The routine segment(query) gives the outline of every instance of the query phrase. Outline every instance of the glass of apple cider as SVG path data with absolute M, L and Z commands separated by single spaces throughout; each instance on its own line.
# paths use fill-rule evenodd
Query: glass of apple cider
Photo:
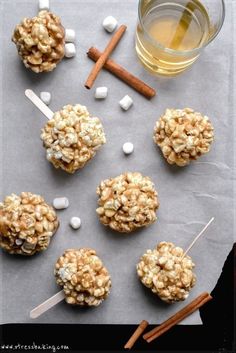
M 182 72 L 192 65 L 197 59 L 202 51 L 218 34 L 223 24 L 225 15 L 225 9 L 224 0 L 168 0 L 139 0 L 139 18 L 136 33 L 136 50 L 139 58 L 143 64 L 151 73 L 159 75 L 172 76 L 176 75 Z

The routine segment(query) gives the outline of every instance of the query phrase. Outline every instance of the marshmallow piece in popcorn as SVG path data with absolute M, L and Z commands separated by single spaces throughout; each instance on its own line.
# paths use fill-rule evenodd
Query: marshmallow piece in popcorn
M 100 185 L 97 189 L 97 193 L 99 197 L 98 203 L 99 207 L 96 211 L 102 224 L 122 233 L 129 233 L 141 227 L 148 226 L 155 222 L 157 218 L 156 215 L 156 211 L 159 206 L 158 196 L 153 183 L 150 179 L 137 172 L 128 172 L 116 177 L 102 181 Z
M 62 256 L 57 260 L 54 272 L 57 284 L 63 287 L 65 293 L 66 301 L 69 304 L 84 306 L 98 306 L 107 298 L 110 292 L 111 284 L 111 279 L 108 271 L 104 266 L 101 260 L 97 255 L 95 250 L 87 248 L 81 248 L 79 249 L 72 249 L 66 250 Z
M 214 130 L 209 118 L 189 108 L 182 109 L 167 109 L 164 115 L 156 123 L 154 130 L 154 134 L 153 138 L 155 143 L 161 148 L 164 157 L 169 164 L 176 164 L 179 166 L 187 166 L 190 162 L 199 158 L 200 156 L 209 152 L 214 138 Z
M 147 250 L 145 254 L 141 257 L 139 262 L 136 267 L 138 276 L 143 284 L 153 292 L 160 297 L 160 299 L 168 303 L 172 303 L 185 300 L 188 296 L 191 289 L 195 284 L 196 280 L 196 276 L 193 272 L 194 264 L 189 256 L 186 256 L 182 259 L 184 252 L 182 248 L 176 247 L 173 243 L 167 242 L 160 242 L 154 250 Z
M 53 71 L 59 62 L 63 59 L 65 50 L 65 31 L 63 26 L 62 26 L 60 18 L 54 14 L 45 10 L 39 12 L 38 16 L 31 18 L 24 18 L 20 24 L 16 26 L 12 38 L 12 40 L 16 45 L 18 53 L 26 67 L 37 73 Z
M 48 121 L 42 130 L 41 137 L 43 144 L 46 149 L 47 159 L 53 164 L 55 168 L 60 168 L 69 173 L 73 173 L 77 170 L 84 167 L 86 163 L 96 155 L 96 151 L 106 142 L 105 134 L 100 120 L 96 117 L 91 117 L 86 107 L 78 104 L 74 106 L 70 105 L 63 107 L 61 111 L 55 113 L 52 119 Z
M 33 255 L 36 253 L 47 249 L 53 236 L 59 227 L 59 222 L 56 214 L 52 207 L 47 204 L 41 196 L 33 194 L 29 192 L 23 192 L 18 196 L 14 194 L 6 197 L 3 203 L 0 203 L 0 247 L 11 254 L 29 255 Z

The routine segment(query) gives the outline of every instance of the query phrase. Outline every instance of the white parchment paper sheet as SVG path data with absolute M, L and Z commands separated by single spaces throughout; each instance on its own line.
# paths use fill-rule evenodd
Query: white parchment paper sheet
M 139 63 L 134 50 L 134 36 L 137 14 L 137 0 L 119 1 L 91 1 L 51 0 L 51 10 L 61 16 L 64 27 L 76 29 L 78 54 L 76 58 L 63 61 L 53 73 L 37 75 L 24 68 L 17 55 L 16 49 L 10 39 L 15 26 L 24 17 L 30 17 L 36 14 L 38 4 L 36 0 L 1 0 L 1 74 L 3 89 L 1 93 L 3 103 L 1 107 L 1 169 L 2 177 L 1 198 L 13 192 L 29 191 L 42 194 L 49 203 L 57 196 L 68 196 L 71 207 L 58 213 L 61 225 L 48 250 L 42 254 L 29 258 L 11 256 L 1 251 L 1 273 L 3 277 L 2 288 L 1 323 L 52 323 L 135 324 L 146 318 L 152 324 L 162 322 L 193 299 L 203 291 L 211 291 L 217 282 L 225 260 L 233 244 L 233 195 L 234 111 L 233 48 L 235 40 L 232 20 L 235 16 L 235 2 L 227 1 L 227 13 L 225 23 L 219 36 L 205 51 L 191 70 L 174 79 L 158 79 L 149 75 Z M 47 161 L 39 136 L 46 119 L 23 95 L 26 88 L 31 88 L 38 94 L 43 90 L 52 92 L 51 110 L 57 111 L 65 104 L 80 103 L 86 105 L 91 113 L 101 118 L 107 135 L 107 143 L 99 152 L 94 160 L 82 170 L 72 176 L 54 169 Z M 113 232 L 99 224 L 95 211 L 97 199 L 95 189 L 102 179 L 115 176 L 128 170 L 139 171 L 152 178 L 159 193 L 160 203 L 157 222 L 148 228 L 127 236 Z M 53 276 L 54 263 L 65 249 L 84 246 L 95 248 L 111 273 L 113 286 L 110 296 L 100 307 L 92 309 L 74 308 L 62 302 L 35 321 L 29 319 L 29 311 L 59 290 Z M 197 283 L 186 302 L 167 306 L 141 285 L 136 275 L 135 265 L 147 248 L 154 248 L 159 241 L 171 241 L 185 249 L 195 236 L 213 215 L 217 219 L 190 253 L 196 265 Z M 157 119 L 167 107 L 183 108 L 188 106 L 209 116 L 215 127 L 215 140 L 210 153 L 188 167 L 180 168 L 167 165 L 152 140 L 153 127 Z M 158 90 L 158 95 L 150 102 L 105 71 L 101 72 L 91 92 L 82 87 L 93 64 L 85 55 L 89 47 L 95 45 L 102 51 L 111 37 L 100 26 L 106 15 L 114 15 L 120 22 L 128 25 L 128 30 L 113 55 L 114 59 Z M 94 89 L 98 86 L 106 86 L 110 89 L 106 101 L 94 101 Z M 118 102 L 127 93 L 134 99 L 134 106 L 127 112 L 121 111 Z M 79 215 L 82 220 L 82 227 L 78 232 L 71 230 L 68 224 L 70 217 Z M 123 156 L 122 145 L 128 141 L 134 142 L 135 153 L 128 157 Z M 195 313 L 185 320 L 184 324 L 197 324 L 201 322 L 199 314 Z

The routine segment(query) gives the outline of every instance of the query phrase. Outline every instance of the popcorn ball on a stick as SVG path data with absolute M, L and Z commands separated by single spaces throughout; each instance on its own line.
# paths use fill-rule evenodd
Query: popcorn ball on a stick
M 154 141 L 161 149 L 164 157 L 169 164 L 175 164 L 179 166 L 186 166 L 192 161 L 196 160 L 204 154 L 208 153 L 210 151 L 211 145 L 214 139 L 214 129 L 208 117 L 207 116 L 203 116 L 199 113 L 189 108 L 182 109 L 167 109 L 164 114 L 156 123 L 153 137 Z
M 148 250 L 141 258 L 137 266 L 137 273 L 142 283 L 147 287 L 151 289 L 153 293 L 157 294 L 163 301 L 171 303 L 176 301 L 185 300 L 188 296 L 190 289 L 195 285 L 196 278 L 193 272 L 194 264 L 189 256 L 184 258 L 183 261 L 181 258 L 184 252 L 183 249 L 174 246 L 174 244 L 167 242 L 162 242 L 153 250 Z
M 74 249 L 65 251 L 63 255 L 58 260 L 55 266 L 55 276 L 58 284 L 63 287 L 65 294 L 67 304 L 76 304 L 82 306 L 97 306 L 101 304 L 104 299 L 106 299 L 110 291 L 111 283 L 110 275 L 97 255 L 95 250 L 87 248 L 80 249 Z
M 152 182 L 149 177 L 146 177 L 137 172 L 133 173 L 129 172 L 116 177 L 102 181 L 100 185 L 97 189 L 97 193 L 99 197 L 98 203 L 99 207 L 96 211 L 100 219 L 101 223 L 119 232 L 129 233 L 137 229 L 151 224 L 157 220 L 156 211 L 159 206 L 158 195 Z
M 20 24 L 16 26 L 12 38 L 12 40 L 16 45 L 18 53 L 26 67 L 37 73 L 53 71 L 59 62 L 63 59 L 65 52 L 65 31 L 63 26 L 62 26 L 60 18 L 54 14 L 45 10 L 39 12 L 38 16 L 31 18 L 24 18 Z
M 111 280 L 109 272 L 103 264 L 101 260 L 97 255 L 95 250 L 88 248 L 82 248 L 78 249 L 67 249 L 64 253 L 56 262 L 54 273 L 58 284 L 63 287 L 63 290 L 58 293 L 41 304 L 30 312 L 30 318 L 36 318 L 55 305 L 64 299 L 65 299 L 68 304 L 91 307 L 92 306 L 98 306 L 109 296 L 111 285 Z
M 194 264 L 191 258 L 187 254 L 196 242 L 214 220 L 213 217 L 195 238 L 186 251 L 170 242 L 160 242 L 154 250 L 147 250 L 140 260 L 136 267 L 138 276 L 143 284 L 147 287 L 151 289 L 152 292 L 159 296 L 160 299 L 168 303 L 172 303 L 185 300 L 188 296 L 191 289 L 195 284 L 196 280 L 196 276 L 193 272 Z
M 106 141 L 103 127 L 98 117 L 91 117 L 86 107 L 78 104 L 74 106 L 70 105 L 63 107 L 61 111 L 55 113 L 53 118 L 46 124 L 42 131 L 41 138 L 46 149 L 47 153 L 47 158 L 56 168 L 60 168 L 69 173 L 73 173 L 77 170 L 84 167 L 87 162 L 95 156 L 96 152 Z
M 52 237 L 58 229 L 59 223 L 57 216 L 53 208 L 47 204 L 41 196 L 33 194 L 29 192 L 22 192 L 20 196 L 13 194 L 6 197 L 3 203 L 0 203 L 0 247 L 11 254 L 29 255 L 33 255 L 36 253 L 47 249 L 50 243 Z
M 104 144 L 107 142 L 102 124 L 99 118 L 90 116 L 90 115 L 86 107 L 79 104 L 72 106 L 71 104 L 64 107 L 60 111 L 53 113 L 39 98 L 32 90 L 26 90 L 25 94 L 46 116 L 49 120 L 42 130 L 41 137 L 43 144 L 46 149 L 47 159 L 53 164 L 55 168 L 60 168 L 72 174 L 79 169 L 84 167 L 96 154 L 97 150 Z

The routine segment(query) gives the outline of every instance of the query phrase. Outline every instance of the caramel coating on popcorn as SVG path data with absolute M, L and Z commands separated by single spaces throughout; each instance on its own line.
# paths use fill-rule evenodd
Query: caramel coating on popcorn
M 101 304 L 103 300 L 105 300 L 109 294 L 111 286 L 111 279 L 108 271 L 104 266 L 102 262 L 96 254 L 95 250 L 87 248 L 83 248 L 79 249 L 72 249 L 66 250 L 56 263 L 54 272 L 57 284 L 63 287 L 65 294 L 67 304 L 74 304 L 82 306 L 97 306 Z
M 52 237 L 55 233 L 59 225 L 59 221 L 53 208 L 47 204 L 41 196 L 26 192 L 22 192 L 20 196 L 13 194 L 6 197 L 3 203 L 0 203 L 0 247 L 12 254 L 29 255 L 33 255 L 38 252 L 46 250 L 50 243 Z
M 194 264 L 189 256 L 185 256 L 181 261 L 182 256 L 184 253 L 183 249 L 179 247 L 175 247 L 173 243 L 167 242 L 160 242 L 154 250 L 147 250 L 145 254 L 141 257 L 140 262 L 136 265 L 138 275 L 142 283 L 149 288 L 164 301 L 168 303 L 172 303 L 185 300 L 188 296 L 191 289 L 195 284 L 197 278 L 193 272 Z
M 97 189 L 97 194 L 100 196 L 98 201 L 99 207 L 96 211 L 99 216 L 101 223 L 112 228 L 115 231 L 129 233 L 141 227 L 150 225 L 157 220 L 156 211 L 159 206 L 158 195 L 150 178 L 136 172 L 134 173 L 129 172 L 116 177 L 102 181 L 100 185 Z
M 77 170 L 84 167 L 84 165 L 96 155 L 96 151 L 106 142 L 105 134 L 100 120 L 96 117 L 91 117 L 86 107 L 78 104 L 74 106 L 70 105 L 64 106 L 62 110 L 55 113 L 52 119 L 48 121 L 44 128 L 42 129 L 41 138 L 46 149 L 47 153 L 47 159 L 53 164 L 55 168 L 60 168 L 69 173 L 73 173 Z
M 179 166 L 186 166 L 192 161 L 198 159 L 200 156 L 209 152 L 212 143 L 214 139 L 214 130 L 212 124 L 207 116 L 203 116 L 199 113 L 189 108 L 182 109 L 167 109 L 164 115 L 156 123 L 154 130 L 154 134 L 153 138 L 155 143 L 161 148 L 163 155 L 169 164 L 176 164 Z
M 20 57 L 26 67 L 37 73 L 51 71 L 56 68 L 57 64 L 61 61 L 64 56 L 65 49 L 65 31 L 62 25 L 59 17 L 50 12 L 44 10 L 39 12 L 38 16 L 31 18 L 24 18 L 20 24 L 16 26 L 11 40 L 15 43 Z

